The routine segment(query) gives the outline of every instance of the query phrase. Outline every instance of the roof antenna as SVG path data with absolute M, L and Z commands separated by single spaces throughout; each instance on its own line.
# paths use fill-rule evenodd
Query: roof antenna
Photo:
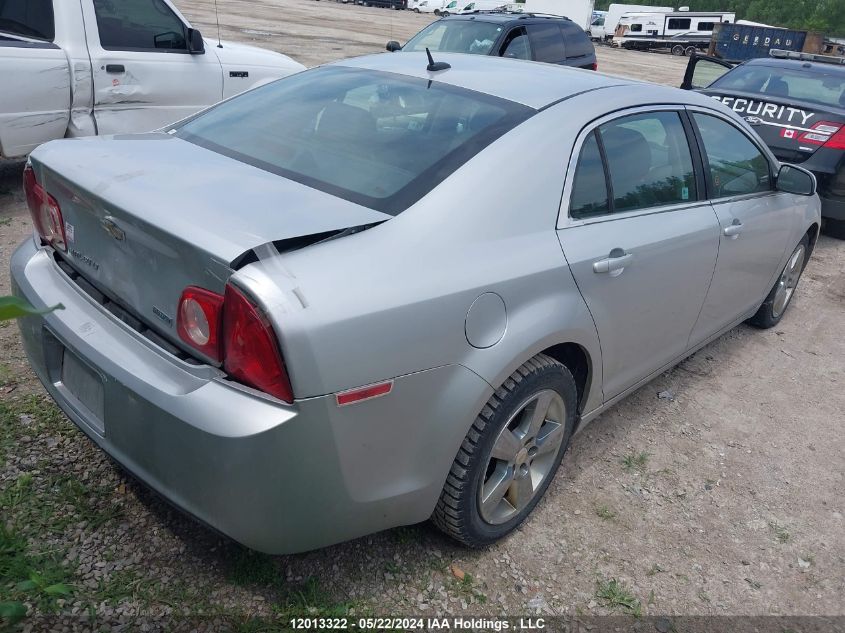
M 222 43 L 220 33 L 219 13 L 218 11 L 217 0 L 214 0 L 215 14 L 217 26 L 218 43 L 217 47 L 222 49 Z
M 425 48 L 429 63 L 427 67 L 427 71 L 432 72 L 440 71 L 445 70 L 451 68 L 450 64 L 443 62 L 435 62 L 430 51 L 428 47 Z

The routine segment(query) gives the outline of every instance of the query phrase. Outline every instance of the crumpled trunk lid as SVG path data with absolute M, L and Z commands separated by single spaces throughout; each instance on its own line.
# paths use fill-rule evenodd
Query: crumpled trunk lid
M 378 223 L 391 217 L 242 163 L 165 134 L 60 141 L 44 145 L 30 156 L 38 181 L 59 203 L 65 223 L 68 252 L 61 255 L 90 283 L 168 339 L 180 345 L 176 332 L 176 311 L 181 292 L 190 284 L 221 293 L 234 266 L 255 248 L 270 243 L 302 245 L 328 237 L 348 228 Z

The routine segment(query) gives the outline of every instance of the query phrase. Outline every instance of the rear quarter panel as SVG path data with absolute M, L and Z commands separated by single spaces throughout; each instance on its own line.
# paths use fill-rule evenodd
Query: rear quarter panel
M 595 328 L 571 276 L 556 237 L 555 228 L 567 162 L 579 123 L 565 112 L 541 112 L 480 153 L 409 210 L 386 223 L 360 234 L 261 261 L 238 272 L 238 279 L 261 294 L 275 319 L 297 398 L 330 393 L 444 365 L 464 365 L 495 388 L 525 360 L 551 345 L 571 341 L 584 347 L 597 369 L 602 365 Z M 481 293 L 497 293 L 506 304 L 507 324 L 503 338 L 494 346 L 479 350 L 468 343 L 464 328 L 468 310 Z M 600 398 L 600 389 L 590 389 L 590 398 Z M 600 384 L 600 370 L 592 375 L 593 384 Z

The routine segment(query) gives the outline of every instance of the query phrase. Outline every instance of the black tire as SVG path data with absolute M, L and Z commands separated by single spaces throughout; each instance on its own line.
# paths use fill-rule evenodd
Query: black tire
M 519 367 L 490 398 L 470 429 L 457 454 L 432 517 L 436 526 L 450 536 L 470 547 L 476 548 L 488 545 L 507 535 L 524 521 L 544 495 L 556 472 L 569 444 L 576 419 L 577 403 L 577 389 L 572 375 L 564 365 L 540 353 Z M 494 445 L 507 424 L 514 419 L 519 420 L 525 403 L 535 395 L 544 393 L 551 397 L 550 391 L 557 392 L 564 406 L 562 426 L 562 440 L 553 458 L 547 458 L 547 473 L 533 492 L 530 501 L 510 519 L 500 523 L 488 522 L 482 515 L 479 490 L 488 474 L 488 468 L 493 464 L 492 455 Z M 549 421 L 545 420 L 541 424 L 544 429 Z
M 683 56 L 684 54 L 684 47 L 679 44 L 675 44 L 671 49 L 671 54 L 675 56 Z
M 779 323 L 788 308 L 794 295 L 794 291 L 797 287 L 798 283 L 809 258 L 809 236 L 805 235 L 794 250 L 770 292 L 754 316 L 747 321 L 750 324 L 762 329 L 767 329 L 773 327 Z M 778 309 L 777 304 L 778 291 L 784 283 L 789 284 L 785 278 L 796 255 L 803 248 L 802 259 L 799 266 L 795 266 L 797 275 L 792 286 L 793 290 L 788 296 L 784 305 Z
M 841 220 L 825 219 L 823 226 L 823 232 L 829 236 L 838 239 L 845 240 L 845 221 Z
M 690 46 L 685 49 L 684 54 L 688 57 L 692 57 L 697 51 L 696 47 L 692 46 Z

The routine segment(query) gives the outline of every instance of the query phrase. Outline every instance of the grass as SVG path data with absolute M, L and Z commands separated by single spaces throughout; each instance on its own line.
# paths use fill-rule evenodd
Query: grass
M 665 571 L 658 563 L 654 563 L 650 569 L 646 573 L 647 577 L 652 577 L 657 574 Z
M 332 618 L 347 616 L 351 614 L 362 615 L 364 610 L 361 606 L 352 601 L 337 601 L 331 594 L 323 588 L 318 579 L 311 577 L 300 585 L 287 589 L 281 599 L 273 608 L 274 613 L 286 623 L 292 617 L 302 616 Z
M 272 556 L 261 554 L 245 548 L 239 548 L 232 565 L 229 575 L 229 582 L 239 586 L 258 585 L 270 588 L 280 588 L 284 582 L 284 577 L 278 568 Z
M 769 522 L 769 526 L 773 531 L 776 538 L 779 543 L 784 544 L 788 543 L 791 537 L 790 532 L 782 525 L 775 521 Z
M 631 472 L 637 471 L 642 472 L 646 470 L 649 458 L 649 454 L 645 452 L 640 452 L 638 453 L 632 453 L 627 455 L 622 458 L 621 462 L 626 471 Z
M 463 598 L 470 604 L 474 602 L 480 604 L 485 604 L 487 601 L 487 596 L 480 590 L 476 587 L 474 577 L 469 573 L 465 573 L 461 579 L 453 578 L 453 587 L 458 595 Z
M 618 608 L 635 617 L 639 618 L 642 614 L 642 607 L 641 603 L 625 585 L 616 579 L 598 580 L 595 596 L 605 607 Z
M 603 505 L 596 507 L 595 512 L 598 517 L 604 520 L 609 521 L 615 519 L 617 515 L 615 511 L 611 510 L 607 505 Z

